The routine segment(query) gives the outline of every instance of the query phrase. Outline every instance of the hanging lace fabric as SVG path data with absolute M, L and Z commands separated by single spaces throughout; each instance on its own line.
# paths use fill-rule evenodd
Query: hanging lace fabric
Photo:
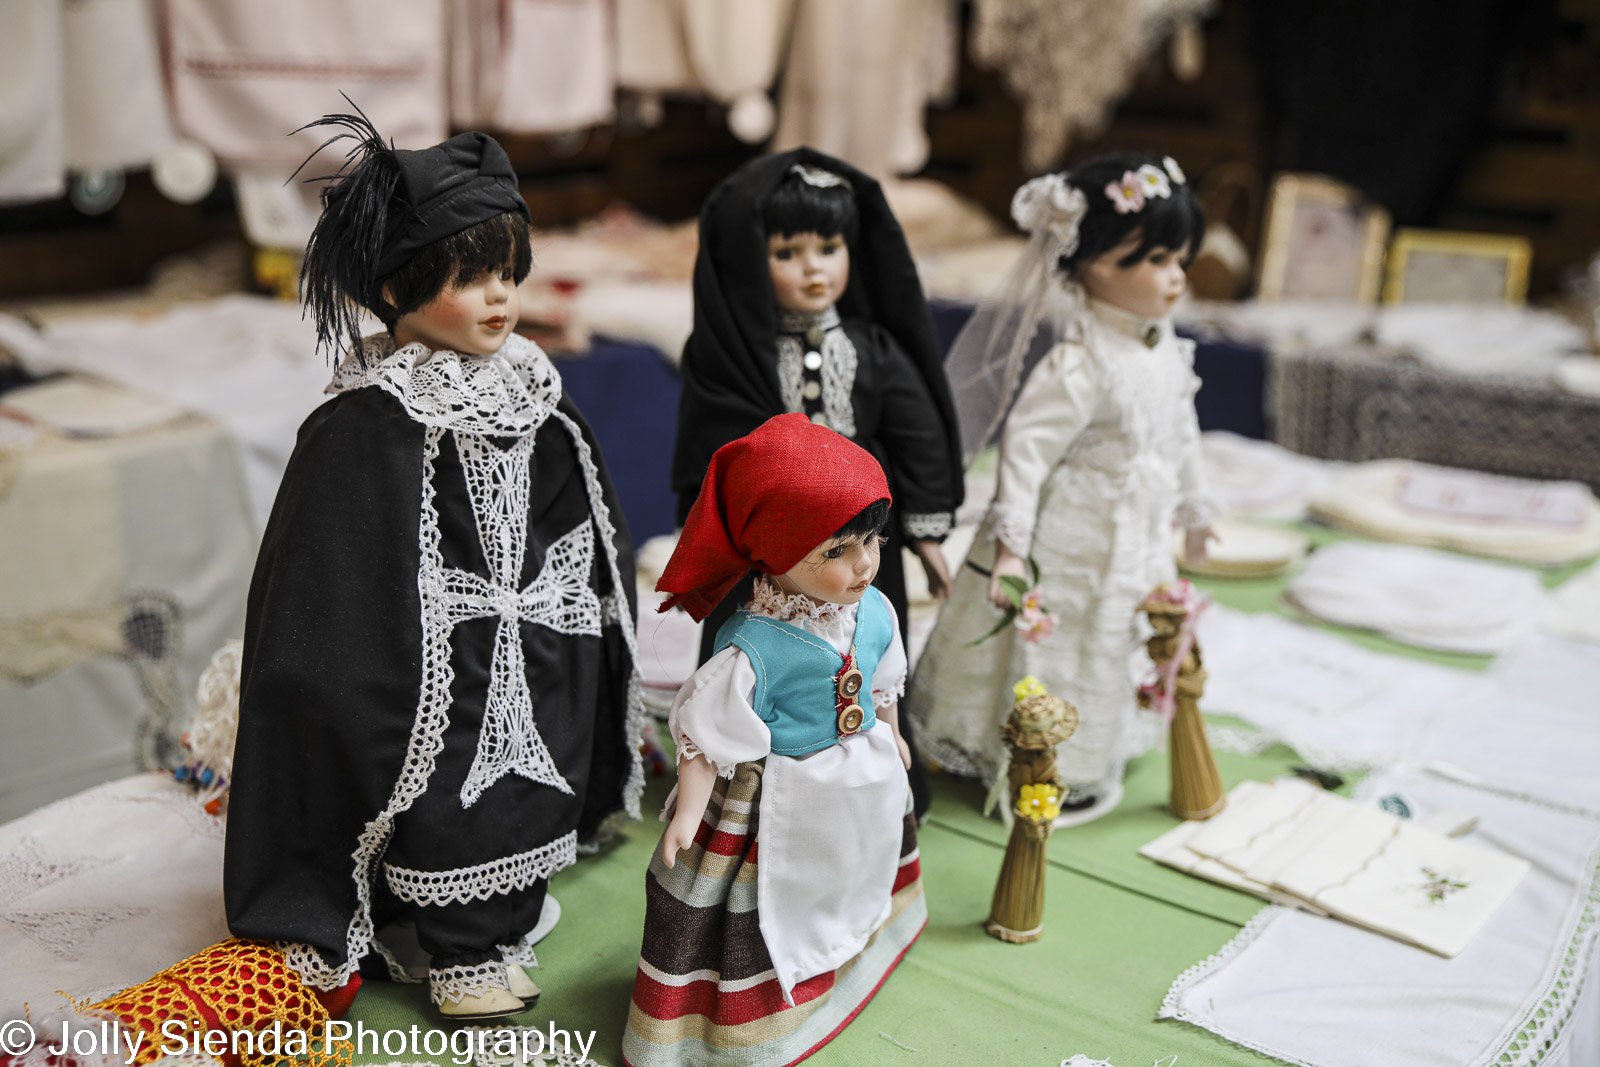
M 1081 286 L 1063 277 L 1056 268 L 1059 260 L 1077 249 L 1079 224 L 1088 208 L 1084 194 L 1059 174 L 1048 174 L 1025 183 L 1013 197 L 1012 218 L 1030 238 L 1016 261 L 987 298 L 979 304 L 952 346 L 946 365 L 961 429 L 963 462 L 969 465 L 976 454 L 994 441 L 1023 380 L 1045 353 L 1078 328 L 1085 301 Z
M 1055 163 L 1075 135 L 1097 133 L 1148 57 L 1183 22 L 1205 16 L 1215 5 L 1215 0 L 977 0 L 970 35 L 972 54 L 978 62 L 1000 72 L 1008 88 L 1022 101 L 1024 124 L 1024 161 L 1029 170 L 1043 169 Z

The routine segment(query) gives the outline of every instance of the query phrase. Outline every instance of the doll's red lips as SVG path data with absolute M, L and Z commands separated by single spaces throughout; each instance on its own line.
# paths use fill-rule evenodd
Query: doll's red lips
M 507 322 L 507 318 L 502 315 L 483 320 L 483 324 L 492 329 L 499 329 L 504 327 Z

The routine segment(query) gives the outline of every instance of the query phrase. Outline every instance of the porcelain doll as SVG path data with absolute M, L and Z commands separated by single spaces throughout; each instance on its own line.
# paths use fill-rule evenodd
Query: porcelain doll
M 1058 826 L 1095 817 L 1116 807 L 1125 761 L 1155 736 L 1134 718 L 1141 641 L 1138 607 L 1150 590 L 1174 577 L 1173 526 L 1182 526 L 1190 558 L 1202 558 L 1211 531 L 1200 463 L 1192 343 L 1175 336 L 1170 316 L 1203 233 L 1203 215 L 1177 162 L 1152 155 L 1099 158 L 1070 172 L 1033 179 L 1015 194 L 1013 216 L 1032 239 L 996 296 L 980 306 L 956 342 L 949 363 L 968 455 L 999 439 L 997 485 L 987 519 L 929 642 L 908 695 L 908 709 L 931 752 L 948 768 L 999 782 L 1006 755 L 998 733 L 1015 681 L 1029 674 L 1079 709 L 1080 726 L 1058 755 L 1067 792 Z M 1013 626 L 983 641 L 1008 599 L 1001 578 L 1030 579 L 1037 567 L 1039 600 L 1054 615 L 1055 629 L 1024 636 Z
M 897 504 L 875 585 L 888 596 L 905 632 L 907 601 L 901 546 L 909 546 L 922 563 L 933 595 L 944 596 L 950 582 L 940 547 L 962 497 L 958 427 L 923 292 L 905 238 L 877 182 L 844 162 L 810 149 L 802 148 L 754 159 L 712 191 L 701 212 L 694 282 L 694 328 L 681 360 L 684 381 L 672 474 L 681 519 L 689 509 L 714 450 L 782 412 L 798 412 L 860 444 L 884 465 Z M 750 593 L 746 584 L 714 612 L 702 633 L 701 662 L 706 659 L 718 627 Z M 926 783 L 916 763 L 912 775 L 919 815 L 927 808 Z
M 313 122 L 355 142 L 308 246 L 301 289 L 324 346 L 347 344 L 325 401 L 303 424 L 266 529 L 248 600 L 225 867 L 227 921 L 237 935 L 286 944 L 288 965 L 318 990 L 343 984 L 367 958 L 395 960 L 379 939 L 385 923 L 407 921 L 430 958 L 429 991 L 442 1014 L 461 1020 L 522 1011 L 540 992 L 525 973 L 549 875 L 574 861 L 576 845 L 617 811 L 636 813 L 642 781 L 636 747 L 643 721 L 634 669 L 631 549 L 596 446 L 545 354 L 517 334 L 517 284 L 530 270 L 528 211 L 504 151 L 483 133 L 466 133 L 422 151 L 392 149 L 361 114 Z M 363 308 L 387 328 L 363 340 L 355 331 Z
M 871 582 L 879 568 L 890 498 L 886 477 L 871 454 L 797 412 L 778 416 L 716 452 L 658 588 L 700 620 L 753 570 L 753 594 L 717 634 L 714 654 L 682 688 L 669 715 L 680 775 L 663 839 L 646 875 L 646 930 L 622 1051 L 632 1067 L 690 1064 L 782 1065 L 808 1056 L 854 1017 L 898 963 L 926 922 L 907 776 L 910 755 L 897 726 L 906 659 L 894 610 Z

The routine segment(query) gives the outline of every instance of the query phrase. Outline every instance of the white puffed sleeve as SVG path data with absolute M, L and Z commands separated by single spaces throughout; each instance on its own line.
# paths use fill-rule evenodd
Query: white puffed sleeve
M 1177 416 L 1181 424 L 1179 468 L 1180 497 L 1175 516 L 1176 523 L 1185 529 L 1207 526 L 1215 519 L 1218 508 L 1216 501 L 1210 496 L 1205 479 L 1200 433 L 1194 399 L 1202 383 L 1194 371 L 1194 343 L 1182 338 L 1175 341 L 1187 372 L 1182 389 L 1182 404 Z
M 716 654 L 697 670 L 680 689 L 669 714 L 669 727 L 681 759 L 706 758 L 721 777 L 731 777 L 739 763 L 765 758 L 771 751 L 770 730 L 751 705 L 756 683 L 756 673 L 743 652 L 731 645 Z
M 1001 543 L 1021 557 L 1029 556 L 1039 499 L 1045 480 L 1093 418 L 1104 394 L 1104 381 L 1096 361 L 1082 344 L 1066 341 L 1048 352 L 1024 383 L 1003 430 L 996 490 L 987 521 Z
M 892 635 L 891 643 L 878 663 L 873 676 L 872 697 L 874 708 L 882 708 L 896 703 L 903 697 L 908 670 L 908 662 L 895 611 L 884 597 L 884 603 L 888 611 Z

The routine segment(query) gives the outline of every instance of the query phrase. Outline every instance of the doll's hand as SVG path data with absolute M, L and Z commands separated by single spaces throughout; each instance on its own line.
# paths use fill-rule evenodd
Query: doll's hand
M 912 762 L 911 751 L 908 744 L 897 729 L 894 734 L 897 748 L 904 767 L 909 770 Z
M 692 846 L 700 822 L 698 818 L 685 818 L 680 814 L 674 816 L 663 835 L 661 846 L 664 865 L 670 870 L 674 867 L 678 851 Z
M 1207 559 L 1209 552 L 1208 548 L 1209 542 L 1218 540 L 1219 536 L 1210 525 L 1186 528 L 1184 536 L 1184 555 L 1186 560 L 1193 563 L 1202 563 Z
M 945 600 L 950 596 L 952 581 L 940 545 L 935 539 L 919 539 L 911 542 L 911 547 L 921 561 L 926 577 L 927 585 L 930 595 L 937 600 Z
M 991 574 L 988 590 L 988 600 L 997 607 L 1004 609 L 1011 609 L 1016 606 L 1000 582 L 1000 578 L 1010 576 L 1026 581 L 1028 577 L 1027 564 L 1023 559 L 1002 545 L 998 549 L 996 562 Z

